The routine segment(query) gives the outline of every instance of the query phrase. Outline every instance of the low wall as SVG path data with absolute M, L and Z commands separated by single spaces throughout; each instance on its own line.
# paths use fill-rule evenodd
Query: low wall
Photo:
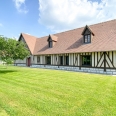
M 80 70 L 79 67 L 75 67 L 65 66 L 58 66 L 44 65 L 33 65 L 30 67 L 39 68 L 43 68 L 50 69 L 63 70 L 73 71 L 80 72 L 93 73 L 102 74 L 115 75 L 116 75 L 116 70 L 114 69 L 106 69 L 106 72 L 104 72 L 104 69 L 98 68 L 83 68 L 82 66 Z
M 26 67 L 28 65 L 24 64 L 14 64 L 14 66 L 19 66 Z

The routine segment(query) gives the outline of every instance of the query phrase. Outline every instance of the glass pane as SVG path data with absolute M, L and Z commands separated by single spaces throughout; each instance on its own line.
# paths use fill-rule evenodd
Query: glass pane
M 90 42 L 90 38 L 88 38 L 88 42 Z
M 88 41 L 88 35 L 85 35 L 84 40 L 85 43 L 89 42 Z
M 88 35 L 88 42 L 90 42 L 90 35 Z
M 91 56 L 89 55 L 85 56 L 83 56 L 82 59 L 82 65 L 91 65 Z
M 87 43 L 87 38 L 85 38 L 85 43 Z
M 52 41 L 49 42 L 49 47 L 52 48 Z
M 88 35 L 89 40 L 90 39 L 90 35 Z
M 85 35 L 85 39 L 87 39 L 87 35 Z

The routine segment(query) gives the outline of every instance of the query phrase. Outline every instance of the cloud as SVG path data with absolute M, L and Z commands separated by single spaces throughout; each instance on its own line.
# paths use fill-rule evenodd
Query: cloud
M 25 0 L 13 0 L 15 4 L 15 6 L 19 13 L 20 12 L 25 13 L 25 14 L 29 11 L 26 9 Z
M 87 24 L 92 24 L 107 20 L 116 18 L 115 12 L 116 10 L 115 3 L 116 5 L 116 0 L 102 0 L 102 1 L 98 3 L 99 2 L 94 2 L 86 0 L 39 0 L 39 23 L 40 23 L 44 25 L 48 28 L 55 32 L 59 32 L 62 31 L 79 27 L 84 26 Z

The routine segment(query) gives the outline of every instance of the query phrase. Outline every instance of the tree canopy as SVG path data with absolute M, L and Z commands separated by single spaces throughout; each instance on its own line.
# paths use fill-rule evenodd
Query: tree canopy
M 23 42 L 8 38 L 2 37 L 0 37 L 0 59 L 5 62 L 8 63 L 9 63 L 15 60 L 22 59 L 22 60 L 29 55 L 29 51 L 28 50 L 25 46 L 26 46 L 24 42 L 23 44 Z

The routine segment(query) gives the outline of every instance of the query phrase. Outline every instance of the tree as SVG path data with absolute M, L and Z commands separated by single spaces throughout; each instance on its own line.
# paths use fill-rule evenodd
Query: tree
M 29 52 L 27 48 L 26 47 L 25 43 L 21 42 L 22 41 L 17 41 L 13 39 L 2 37 L 0 37 L 0 59 L 5 62 L 7 63 L 5 64 L 10 64 L 16 60 L 19 59 L 23 60 L 23 59 L 29 55 Z

